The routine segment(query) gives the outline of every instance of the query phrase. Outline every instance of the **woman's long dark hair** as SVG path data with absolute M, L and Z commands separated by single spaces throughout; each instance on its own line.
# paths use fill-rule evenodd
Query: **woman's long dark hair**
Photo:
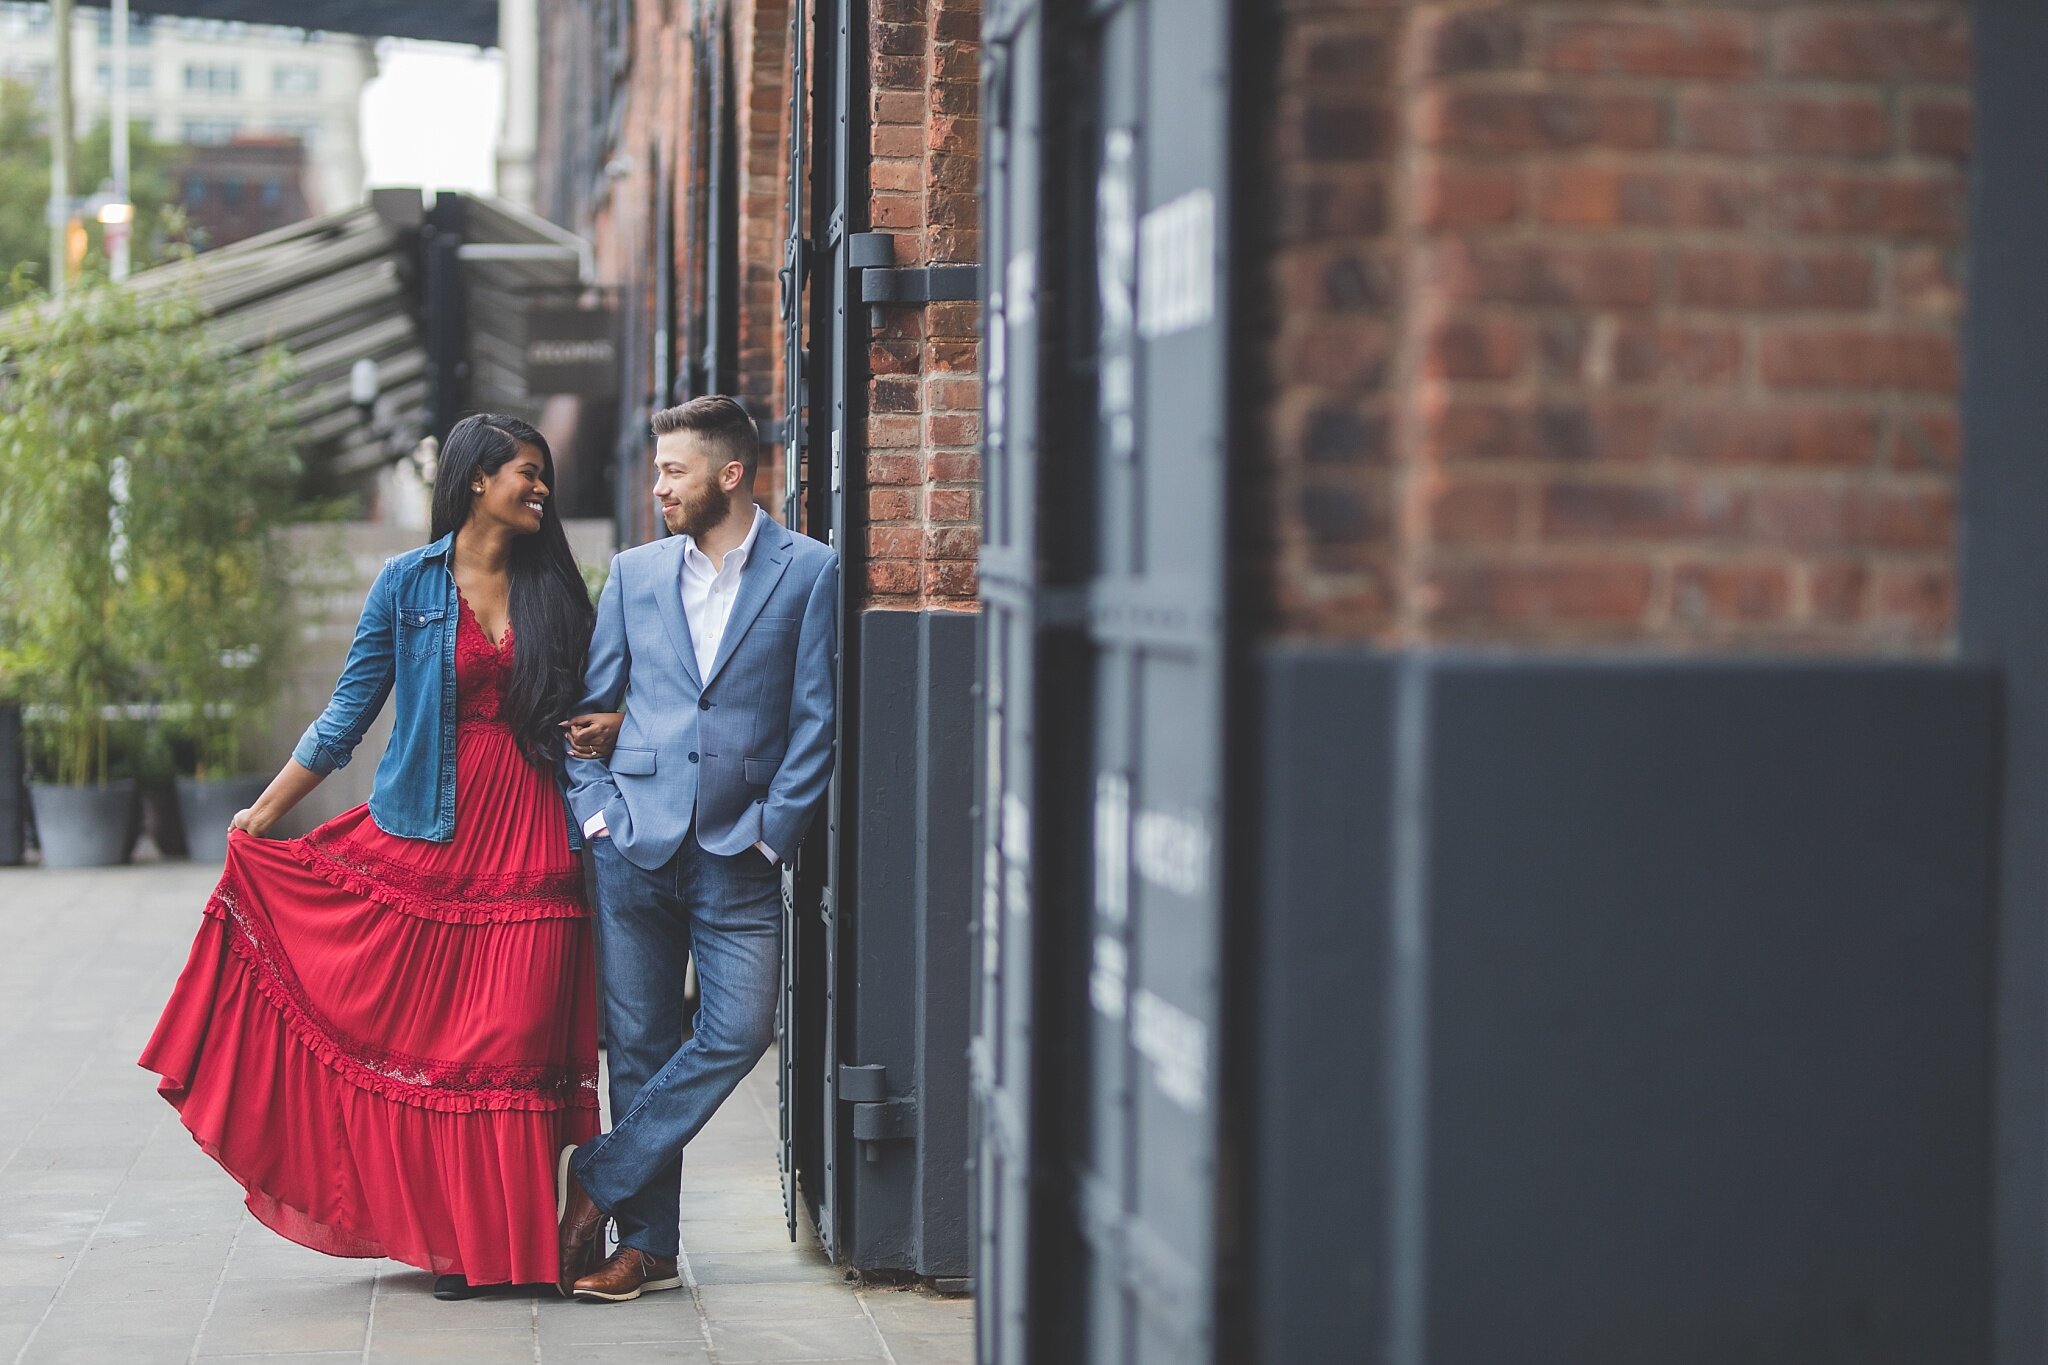
M 471 515 L 474 479 L 495 474 L 526 446 L 537 451 L 547 489 L 539 532 L 513 539 L 510 564 L 510 610 L 514 639 L 514 664 L 501 710 L 526 757 L 541 765 L 561 763 L 564 745 L 557 723 L 568 716 L 580 696 L 594 613 L 557 509 L 555 470 L 549 445 L 534 427 L 514 417 L 485 413 L 464 418 L 454 426 L 438 457 L 431 532 L 436 539 L 461 528 Z

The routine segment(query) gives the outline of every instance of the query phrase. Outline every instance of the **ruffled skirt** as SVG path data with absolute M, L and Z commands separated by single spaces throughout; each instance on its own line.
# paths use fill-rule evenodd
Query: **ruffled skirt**
M 551 1282 L 556 1276 L 555 1159 L 562 1146 L 598 1132 L 594 963 L 581 877 L 554 782 L 520 756 L 510 731 L 494 723 L 464 723 L 459 729 L 456 832 L 446 845 L 386 835 L 360 806 L 296 841 L 264 841 L 236 833 L 184 970 L 141 1061 L 202 1147 L 245 1187 L 250 1212 L 289 1239 L 335 1256 L 384 1257 L 478 1282 Z

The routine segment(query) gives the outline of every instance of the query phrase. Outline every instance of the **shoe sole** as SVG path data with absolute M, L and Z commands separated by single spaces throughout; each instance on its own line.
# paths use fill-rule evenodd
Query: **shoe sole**
M 580 1300 L 603 1302 L 623 1302 L 635 1300 L 644 1293 L 683 1288 L 683 1279 L 679 1276 L 656 1280 L 649 1280 L 627 1292 L 619 1293 L 579 1290 L 574 1291 L 573 1297 Z

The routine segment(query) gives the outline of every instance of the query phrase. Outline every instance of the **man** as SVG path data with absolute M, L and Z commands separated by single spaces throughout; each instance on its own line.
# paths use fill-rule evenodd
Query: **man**
M 579 711 L 627 711 L 608 765 L 571 749 L 569 798 L 592 852 L 597 878 L 596 916 L 613 1122 L 609 1133 L 562 1154 L 561 1289 L 579 1298 L 615 1302 L 678 1286 L 679 1194 L 683 1149 L 764 1053 L 772 1039 L 780 964 L 779 858 L 795 849 L 821 801 L 833 762 L 838 561 L 833 551 L 766 518 L 750 498 L 760 443 L 754 423 L 736 401 L 712 395 L 655 415 L 655 495 L 672 536 L 618 554 L 601 594 Z M 684 965 L 694 950 L 700 1001 L 691 1037 L 683 1041 Z M 594 1270 L 606 1215 L 619 1227 L 620 1250 Z

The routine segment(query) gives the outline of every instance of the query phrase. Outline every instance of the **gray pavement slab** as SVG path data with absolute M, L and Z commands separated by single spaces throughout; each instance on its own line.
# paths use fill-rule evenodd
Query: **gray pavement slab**
M 146 1365 L 196 1362 L 474 1362 L 478 1365 L 790 1365 L 802 1361 L 878 1361 L 901 1365 L 962 1365 L 972 1359 L 972 1304 L 923 1291 L 859 1286 L 826 1259 L 807 1224 L 790 1241 L 776 1168 L 775 1058 L 771 1055 L 698 1138 L 686 1158 L 682 1218 L 684 1288 L 618 1306 L 568 1302 L 541 1291 L 520 1291 L 455 1304 L 432 1299 L 430 1275 L 398 1263 L 330 1258 L 281 1239 L 246 1214 L 237 1185 L 194 1145 L 135 1060 L 183 963 L 216 870 L 172 862 L 87 872 L 0 868 L 0 926 L 13 950 L 0 965 L 0 1361 L 23 1365 Z

